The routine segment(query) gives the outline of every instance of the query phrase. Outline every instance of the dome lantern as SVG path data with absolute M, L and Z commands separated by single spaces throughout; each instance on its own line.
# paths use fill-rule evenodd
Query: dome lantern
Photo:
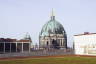
M 53 9 L 52 8 L 51 19 L 51 20 L 55 20 L 55 17 Z

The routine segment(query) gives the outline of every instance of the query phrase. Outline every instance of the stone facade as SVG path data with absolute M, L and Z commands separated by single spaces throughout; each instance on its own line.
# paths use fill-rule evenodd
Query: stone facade
M 8 39 L 2 38 L 0 38 L 0 53 L 6 53 L 19 52 L 29 51 L 30 52 L 31 45 L 31 41 L 30 40 L 26 40 L 22 39 L 21 40 L 6 38 Z
M 63 34 L 50 34 L 50 36 L 40 37 L 40 42 L 43 42 L 41 43 L 40 43 L 40 47 L 44 47 L 49 46 L 51 48 L 55 47 L 52 45 L 54 44 L 53 41 L 57 41 L 55 43 L 57 42 L 58 45 L 56 46 L 59 46 L 61 48 L 67 48 L 67 44 L 65 43 L 66 41 L 66 39 L 65 39 Z

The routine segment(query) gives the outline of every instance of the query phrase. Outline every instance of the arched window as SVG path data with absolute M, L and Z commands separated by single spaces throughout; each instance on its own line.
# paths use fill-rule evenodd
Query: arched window
M 49 43 L 47 40 L 47 45 L 48 47 Z

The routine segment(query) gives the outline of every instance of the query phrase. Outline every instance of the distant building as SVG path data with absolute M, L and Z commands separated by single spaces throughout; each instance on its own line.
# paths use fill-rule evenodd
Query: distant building
M 0 38 L 0 53 L 8 53 L 11 52 L 9 53 L 16 52 L 20 52 L 29 51 L 30 53 L 31 43 L 32 42 L 30 37 L 27 37 L 27 38 L 19 40 L 15 39 L 8 38 L 4 39 L 6 38 Z
M 74 35 L 74 48 L 75 54 L 80 55 L 96 55 L 96 33 L 92 33 L 86 32 L 83 34 Z
M 67 35 L 64 29 L 62 24 L 61 24 L 56 20 L 54 15 L 52 10 L 52 15 L 50 20 L 43 26 L 41 31 L 39 35 L 39 44 L 42 49 L 42 47 L 45 48 L 51 48 L 58 49 L 63 48 L 67 48 Z

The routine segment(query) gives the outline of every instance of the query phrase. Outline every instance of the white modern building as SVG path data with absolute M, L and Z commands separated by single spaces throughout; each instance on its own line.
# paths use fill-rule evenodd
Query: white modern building
M 74 47 L 74 51 L 76 55 L 96 55 L 96 33 L 90 33 L 86 32 L 83 34 L 74 35 L 74 45 L 73 43 Z

